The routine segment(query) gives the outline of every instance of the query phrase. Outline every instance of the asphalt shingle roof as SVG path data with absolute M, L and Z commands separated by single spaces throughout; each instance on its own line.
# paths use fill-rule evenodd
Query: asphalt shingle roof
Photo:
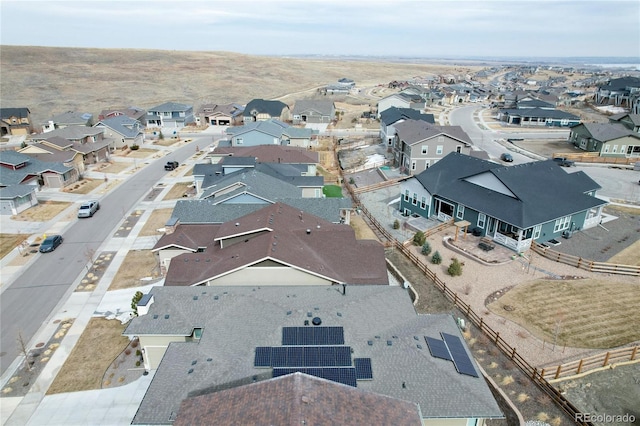
M 437 126 L 421 120 L 408 119 L 406 121 L 399 123 L 395 126 L 397 134 L 401 140 L 410 145 L 429 139 L 439 135 L 446 135 L 469 145 L 473 144 L 470 138 L 460 126 Z
M 37 140 L 49 139 L 53 137 L 58 137 L 72 141 L 84 139 L 89 136 L 96 136 L 104 133 L 104 129 L 100 128 L 85 126 L 67 126 L 67 127 L 55 129 L 49 132 L 37 135 L 33 135 L 30 139 Z
M 424 336 L 439 338 L 442 331 L 462 338 L 454 320 L 449 314 L 433 315 L 418 315 L 405 288 L 390 286 L 347 286 L 344 295 L 340 286 L 282 286 L 270 287 L 249 285 L 237 287 L 152 287 L 153 301 L 148 314 L 133 318 L 123 333 L 128 336 L 153 335 L 190 335 L 195 327 L 202 327 L 203 333 L 199 342 L 171 343 L 167 350 L 136 414 L 132 424 L 170 424 L 184 399 L 217 392 L 271 379 L 271 368 L 254 368 L 255 348 L 261 346 L 281 346 L 283 326 L 302 326 L 309 313 L 322 319 L 322 326 L 343 326 L 345 345 L 352 347 L 352 358 L 371 358 L 373 380 L 358 381 L 355 389 L 417 404 L 423 418 L 480 418 L 503 417 L 483 377 L 475 377 L 458 374 L 452 362 L 432 357 L 425 342 Z M 242 392 L 252 392 L 246 388 Z
M 190 105 L 172 102 L 167 102 L 152 108 L 148 108 L 148 113 L 165 112 L 173 112 L 186 111 L 192 108 Z
M 55 162 L 45 162 L 21 153 L 9 150 L 7 151 L 0 151 L 0 163 L 17 165 L 26 162 L 25 166 L 15 170 L 5 167 L 0 167 L 0 184 L 6 186 L 22 183 L 28 176 L 35 176 L 47 171 L 57 172 L 55 173 L 63 174 L 74 169 L 72 167 L 68 167 L 61 163 Z
M 124 115 L 120 115 L 114 117 L 106 118 L 97 123 L 94 127 L 107 127 L 124 136 L 128 138 L 134 138 L 142 133 L 139 122 L 132 118 L 128 117 Z
M 5 187 L 0 188 L 0 199 L 7 199 L 11 200 L 19 197 L 23 197 L 29 194 L 34 191 L 35 191 L 36 187 L 32 185 L 25 185 L 15 184 L 17 185 L 12 185 Z
M 503 166 L 487 161 L 457 153 L 451 153 L 431 167 L 417 175 L 416 178 L 429 193 L 464 205 L 518 227 L 524 229 L 575 213 L 606 204 L 606 201 L 587 195 L 586 192 L 598 190 L 600 186 L 583 172 L 567 173 L 552 160 L 526 163 L 514 166 Z M 501 187 L 500 191 L 491 189 Z
M 258 145 L 250 147 L 223 147 L 219 146 L 214 149 L 214 154 L 227 154 L 240 157 L 255 157 L 258 162 L 275 163 L 319 164 L 319 154 L 315 151 L 310 151 L 306 148 L 275 145 Z
M 622 123 L 617 122 L 615 123 L 581 123 L 584 127 L 594 139 L 602 142 L 606 142 L 612 140 L 627 136 L 632 136 L 640 139 L 640 134 L 634 132 L 625 127 Z
M 293 112 L 294 115 L 299 115 L 311 111 L 318 113 L 318 115 L 329 116 L 333 119 L 332 112 L 334 109 L 334 104 L 332 101 L 318 100 L 297 100 L 294 105 Z
M 246 105 L 243 114 L 244 117 L 250 117 L 254 115 L 254 112 L 259 114 L 263 113 L 267 114 L 272 117 L 280 117 L 284 109 L 289 107 L 286 104 L 280 101 L 275 100 L 253 99 Z
M 500 111 L 505 114 L 513 116 L 529 117 L 534 118 L 549 118 L 562 119 L 579 120 L 579 117 L 567 112 L 555 109 L 551 110 L 539 108 L 525 108 L 523 109 L 501 109 Z
M 386 125 L 390 125 L 400 120 L 405 120 L 410 119 L 424 121 L 434 125 L 435 121 L 433 114 L 423 114 L 419 111 L 414 109 L 408 108 L 402 108 L 392 107 L 387 109 L 380 113 L 380 121 Z

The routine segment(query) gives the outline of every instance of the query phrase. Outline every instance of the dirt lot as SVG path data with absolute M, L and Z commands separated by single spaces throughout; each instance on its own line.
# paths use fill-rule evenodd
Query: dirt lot
M 155 257 L 151 250 L 133 250 L 128 253 L 119 269 L 108 290 L 115 290 L 139 286 L 141 278 L 152 277 L 156 277 L 159 272 L 157 268 L 157 262 Z
M 13 220 L 41 222 L 50 220 L 62 212 L 72 204 L 68 202 L 48 201 L 44 201 L 35 206 L 28 209 L 10 218 Z

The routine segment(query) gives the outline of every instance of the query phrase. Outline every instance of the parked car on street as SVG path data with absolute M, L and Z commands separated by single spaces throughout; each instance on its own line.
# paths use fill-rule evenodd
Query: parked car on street
M 46 238 L 40 245 L 39 250 L 41 253 L 45 253 L 54 251 L 63 241 L 63 237 L 60 235 L 51 235 Z
M 513 162 L 513 158 L 511 154 L 507 153 L 503 153 L 500 158 L 501 158 L 502 161 L 507 162 Z
M 95 200 L 91 200 L 82 204 L 79 209 L 77 217 L 80 218 L 92 217 L 100 208 L 99 202 Z
M 574 165 L 576 163 L 575 162 L 564 157 L 557 157 L 552 159 L 559 165 L 565 167 L 570 167 Z
M 179 167 L 179 162 L 175 161 L 169 161 L 164 165 L 165 170 L 170 171 L 175 169 Z

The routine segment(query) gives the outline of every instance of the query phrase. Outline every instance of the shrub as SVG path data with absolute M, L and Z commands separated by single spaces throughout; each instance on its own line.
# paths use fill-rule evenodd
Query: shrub
M 454 276 L 458 276 L 462 275 L 462 264 L 455 258 L 454 258 L 447 271 L 448 271 L 449 275 Z
M 137 356 L 141 356 L 141 352 L 140 350 L 136 350 L 136 351 L 135 355 Z
M 137 150 L 139 149 L 139 145 L 135 144 L 131 145 L 130 149 L 133 150 Z
M 413 241 L 414 245 L 421 246 L 426 243 L 426 237 L 422 231 L 418 231 L 414 234 Z
M 125 355 L 129 355 L 131 354 L 131 350 L 130 349 L 126 349 L 125 351 Z
M 355 184 L 355 181 L 353 177 L 350 177 L 348 182 L 352 185 Z
M 400 223 L 398 219 L 395 219 L 393 223 L 393 229 L 399 229 L 400 227 Z
M 430 243 L 427 241 L 426 240 L 422 246 L 421 251 L 421 253 L 426 256 L 427 256 L 431 253 L 432 249 Z
M 431 262 L 434 264 L 441 264 L 442 260 L 442 258 L 439 252 L 437 251 L 436 251 L 431 258 Z
M 165 139 L 164 138 L 164 136 L 162 132 L 163 131 L 159 131 L 158 139 L 161 140 Z
M 139 367 L 141 364 L 141 362 L 140 361 L 136 361 L 135 365 L 137 366 L 135 367 Z

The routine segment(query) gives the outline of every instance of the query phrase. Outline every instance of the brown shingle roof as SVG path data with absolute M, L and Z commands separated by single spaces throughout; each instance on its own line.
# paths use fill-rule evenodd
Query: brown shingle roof
M 256 157 L 258 162 L 267 163 L 297 163 L 306 164 L 319 162 L 319 153 L 303 148 L 295 147 L 287 147 L 275 145 L 259 145 L 250 147 L 216 147 L 213 154 L 223 154 L 241 157 Z
M 356 240 L 354 230 L 348 225 L 334 224 L 282 203 L 277 203 L 221 225 L 215 234 L 211 233 L 211 239 L 219 244 L 210 244 L 204 252 L 183 254 L 173 258 L 167 274 L 165 285 L 194 285 L 267 261 L 290 267 L 338 283 L 363 284 L 388 284 L 388 279 L 383 247 L 375 240 Z M 194 235 L 201 232 L 198 225 L 178 225 L 179 232 L 185 235 Z
M 188 227 L 181 226 L 177 226 L 175 232 L 163 235 L 151 250 L 156 251 L 163 248 L 170 247 L 179 247 L 196 251 L 199 247 L 207 247 L 213 245 L 213 237 L 220 225 L 216 224 L 195 224 Z
M 416 404 L 368 392 L 301 373 L 295 373 L 288 375 L 211 394 L 188 398 L 183 401 L 173 426 L 212 424 L 220 426 L 231 425 L 318 425 L 322 424 L 393 425 L 421 425 L 420 412 Z

